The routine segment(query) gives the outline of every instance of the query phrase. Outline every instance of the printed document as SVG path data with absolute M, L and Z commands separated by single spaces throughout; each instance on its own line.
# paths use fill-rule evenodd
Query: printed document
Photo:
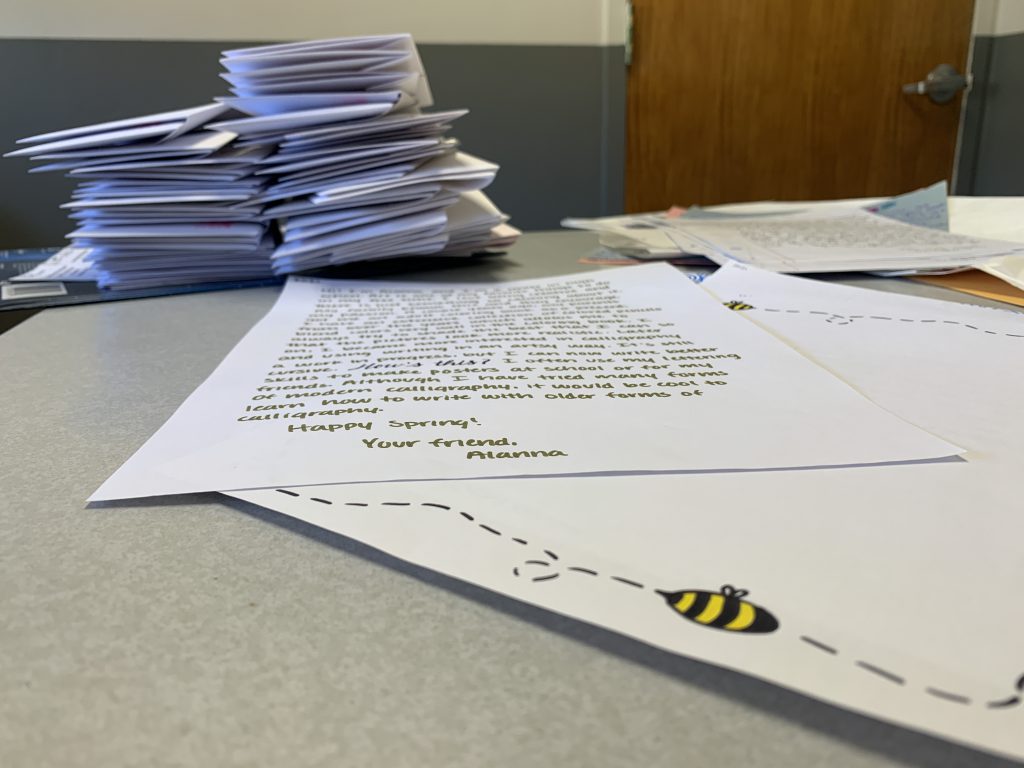
M 152 439 L 93 496 L 93 500 L 284 485 L 611 472 L 750 470 L 784 467 L 814 467 L 934 459 L 959 453 L 960 448 L 897 418 L 714 299 L 670 266 L 654 264 L 588 274 L 499 284 L 439 284 L 291 279 L 277 304 Z
M 1015 313 L 832 285 L 732 265 L 705 282 L 737 315 L 775 334 L 849 382 L 883 407 L 969 449 L 963 460 L 822 470 L 515 479 L 280 488 L 231 494 L 358 540 L 392 555 L 680 654 L 741 671 L 852 710 L 1016 759 L 1024 759 L 1024 731 L 1015 726 L 1024 710 L 1024 660 L 1019 649 L 1023 620 L 1013 608 L 1012 586 L 1024 583 L 1019 474 L 1024 455 L 1024 411 L 1017 406 L 1023 375 L 1024 319 Z M 739 418 L 727 430 L 737 446 L 750 435 Z

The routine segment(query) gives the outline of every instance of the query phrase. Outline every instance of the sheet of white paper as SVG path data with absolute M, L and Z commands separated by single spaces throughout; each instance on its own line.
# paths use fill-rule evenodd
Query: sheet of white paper
M 962 234 L 1024 243 L 1024 197 L 954 197 L 950 198 L 951 231 Z M 1024 291 L 1024 255 L 1014 255 L 1000 258 L 977 267 Z
M 865 210 L 887 218 L 916 226 L 945 231 L 949 231 L 948 191 L 946 182 L 942 181 L 925 188 L 901 195 L 876 204 L 864 206 Z
M 290 279 L 278 303 L 165 425 L 92 496 L 93 500 L 280 485 L 614 471 L 744 469 L 885 462 L 949 456 L 960 449 L 885 413 L 832 376 L 723 307 L 670 266 L 654 266 L 496 285 L 443 285 Z M 729 425 L 744 422 L 745 436 L 738 441 Z
M 62 249 L 40 264 L 27 272 L 9 279 L 13 281 L 45 281 L 49 280 L 69 282 L 82 281 L 95 281 L 99 279 L 99 272 L 95 267 L 91 257 L 92 249 L 86 248 L 77 248 L 69 246 Z
M 699 240 L 706 244 L 703 254 L 721 264 L 737 261 L 776 271 L 789 273 L 940 268 L 979 264 L 1001 255 L 1023 250 L 1019 244 L 968 237 L 905 224 L 860 210 L 837 207 L 821 207 L 811 211 L 775 216 L 739 217 L 724 219 L 695 219 L 679 218 L 665 221 L 663 225 L 670 238 L 683 238 L 678 244 L 695 252 L 692 241 Z
M 763 201 L 725 204 L 688 209 L 686 213 L 690 216 L 695 212 L 734 215 L 767 215 L 802 212 L 823 211 L 831 208 L 844 209 L 861 209 L 913 225 L 948 230 L 947 182 L 941 181 L 926 187 L 889 198 L 853 198 L 829 200 L 797 201 Z M 971 233 L 981 237 L 999 237 L 993 234 Z
M 704 254 L 709 244 L 696 237 L 688 237 L 683 228 L 670 231 L 666 224 L 668 220 L 681 217 L 685 222 L 697 220 L 727 221 L 746 216 L 758 218 L 765 216 L 826 211 L 831 208 L 842 210 L 862 209 L 887 218 L 918 226 L 941 230 L 949 230 L 945 181 L 926 188 L 887 199 L 872 198 L 802 202 L 759 202 L 688 208 L 685 212 L 679 210 L 589 219 L 577 218 L 564 219 L 561 223 L 565 227 L 597 231 L 602 245 L 628 253 L 639 258 L 665 258 L 679 254 Z
M 688 246 L 682 242 L 681 236 L 678 232 L 673 239 L 663 227 L 660 220 L 666 217 L 666 212 L 649 213 L 597 218 L 566 218 L 560 222 L 563 227 L 598 232 L 603 245 L 608 238 L 608 247 L 616 247 L 615 243 L 625 246 L 630 252 L 634 252 L 641 257 L 664 258 L 682 253 L 702 252 L 706 246 L 701 242 L 695 240 Z M 687 250 L 688 247 L 696 250 Z
M 355 538 L 409 561 L 682 654 L 754 675 L 847 708 L 992 752 L 1024 759 L 1024 732 L 1016 726 L 1024 707 L 1024 666 L 1019 639 L 1024 621 L 1014 609 L 1013 585 L 1024 583 L 1018 477 L 1024 454 L 1024 411 L 1016 407 L 1024 373 L 1024 318 L 1012 313 L 830 285 L 730 266 L 706 282 L 743 317 L 779 334 L 885 407 L 969 448 L 965 461 L 825 470 L 571 478 L 542 478 L 288 488 L 230 494 Z M 751 628 L 732 631 L 710 627 L 742 612 L 737 602 L 722 595 L 723 585 L 745 590 Z M 735 412 L 725 428 L 738 446 L 754 432 L 744 416 Z
M 979 266 L 978 268 L 998 278 L 1019 289 L 1024 291 L 1024 255 L 1003 257 Z
M 1024 243 L 1024 197 L 971 197 L 955 196 L 949 198 L 950 220 L 950 230 L 955 233 Z

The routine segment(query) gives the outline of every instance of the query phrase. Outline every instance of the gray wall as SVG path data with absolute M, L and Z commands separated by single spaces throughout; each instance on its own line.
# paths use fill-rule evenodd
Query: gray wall
M 523 230 L 556 228 L 561 217 L 615 214 L 622 210 L 626 85 L 622 46 L 494 45 L 427 44 L 419 46 L 439 108 L 468 107 L 472 112 L 452 130 L 468 151 L 499 163 L 503 167 L 489 193 Z M 240 46 L 239 42 L 157 42 L 37 39 L 0 39 L 0 102 L 5 108 L 0 126 L 0 150 L 12 149 L 17 138 L 47 131 L 203 103 L 226 92 L 217 61 L 221 50 Z M 956 192 L 975 195 L 1024 195 L 1024 33 L 975 37 L 975 85 L 967 101 Z M 60 244 L 69 226 L 58 206 L 68 199 L 73 184 L 58 174 L 28 174 L 29 162 L 12 158 L 0 160 L 0 249 Z
M 975 37 L 973 69 L 975 80 L 967 101 L 962 139 L 957 194 L 982 196 L 1024 195 L 1024 33 L 995 36 L 981 35 Z
M 472 111 L 452 129 L 466 150 L 503 166 L 488 193 L 521 229 L 556 229 L 562 216 L 594 216 L 619 212 L 623 204 L 625 72 L 622 46 L 558 46 L 421 44 L 420 51 L 439 108 L 467 107 Z M 0 149 L 13 149 L 18 138 L 53 130 L 200 104 L 226 92 L 218 61 L 220 50 L 239 47 L 240 42 L 165 42 L 17 39 L 0 39 L 0 104 L 4 104 L 4 118 L 0 124 Z M 58 206 L 67 200 L 73 185 L 59 174 L 29 174 L 30 162 L 19 158 L 0 159 L 0 249 L 61 244 L 69 226 Z

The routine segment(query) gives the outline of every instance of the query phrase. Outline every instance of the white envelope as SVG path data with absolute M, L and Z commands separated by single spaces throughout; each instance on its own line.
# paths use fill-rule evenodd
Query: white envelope
M 424 161 L 454 152 L 456 144 L 439 144 L 432 147 L 405 151 L 388 155 L 358 159 L 347 162 L 280 175 L 268 190 L 274 192 L 323 180 L 323 186 L 334 186 L 353 174 L 380 168 L 394 167 L 395 165 L 412 163 L 414 167 Z
M 127 198 L 119 198 L 96 200 L 87 199 L 74 201 L 62 205 L 61 208 L 73 210 L 77 209 L 102 207 L 146 205 L 165 203 L 175 203 L 248 201 L 250 195 L 244 194 L 168 194 L 164 195 L 155 195 Z
M 301 127 L 343 122 L 381 116 L 393 110 L 396 105 L 389 103 L 380 104 L 363 104 L 305 110 L 288 113 L 245 118 L 220 122 L 210 126 L 220 130 L 227 130 L 243 136 L 273 132 L 285 131 Z
M 218 104 L 207 104 L 201 106 L 89 125 L 36 135 L 18 140 L 17 144 L 31 144 L 50 143 L 93 135 L 166 124 L 174 123 L 180 126 L 178 134 L 193 130 L 226 111 L 226 108 Z
M 357 173 L 345 174 L 337 178 L 348 180 L 365 185 L 379 184 L 389 181 L 399 181 L 407 176 L 415 170 L 417 164 L 409 162 L 382 167 L 377 167 Z M 319 180 L 296 185 L 282 186 L 265 192 L 253 198 L 261 203 L 285 199 L 297 196 L 318 194 L 326 186 L 323 180 Z
M 217 101 L 244 113 L 260 116 L 313 109 L 319 109 L 357 104 L 380 103 L 395 103 L 401 98 L 401 92 L 392 90 L 367 93 L 301 93 L 248 97 L 218 97 Z
M 344 185 L 317 193 L 312 199 L 325 202 L 355 197 L 365 193 L 400 187 L 428 180 L 443 181 L 460 191 L 485 188 L 492 180 L 498 169 L 497 165 L 464 153 L 458 152 L 450 155 L 446 155 L 423 164 L 403 178 L 391 181 Z
M 350 144 L 335 148 L 317 148 L 289 154 L 276 154 L 258 161 L 262 168 L 255 171 L 256 175 L 288 173 L 330 164 L 334 162 L 340 162 L 413 149 L 426 148 L 439 145 L 445 140 L 438 138 L 419 139 Z
M 181 125 L 180 121 L 171 121 L 108 131 L 97 133 L 92 133 L 40 144 L 7 153 L 3 157 L 29 157 L 68 150 L 107 146 L 121 146 L 146 139 L 169 138 Z
M 294 261 L 288 257 L 274 261 L 274 273 L 281 275 L 323 267 L 361 261 L 389 258 L 398 256 L 429 255 L 440 252 L 446 246 L 448 238 L 443 225 L 439 224 L 428 229 L 383 236 L 336 247 L 324 253 L 307 255 L 298 258 Z
M 237 138 L 237 134 L 226 131 L 210 131 L 204 130 L 158 143 L 149 142 L 127 145 L 107 146 L 91 148 L 48 150 L 44 153 L 32 156 L 34 160 L 73 160 L 80 159 L 84 161 L 103 159 L 113 157 L 136 160 L 177 155 L 202 155 L 212 153 L 225 147 Z
M 207 223 L 205 224 L 171 224 L 101 228 L 92 226 L 84 227 L 71 233 L 71 237 L 87 237 L 95 239 L 153 238 L 192 238 L 199 237 L 218 240 L 229 239 L 261 239 L 265 228 L 258 224 L 248 223 Z
M 384 190 L 352 199 L 339 200 L 328 203 L 317 203 L 305 198 L 269 206 L 262 212 L 261 218 L 265 220 L 278 219 L 289 216 L 304 214 L 311 214 L 350 209 L 379 204 L 426 199 L 448 190 L 442 184 L 435 182 L 423 182 L 392 190 Z
M 295 54 L 317 52 L 338 52 L 348 50 L 362 50 L 369 52 L 377 50 L 397 51 L 409 54 L 407 70 L 419 76 L 413 95 L 423 108 L 434 104 L 424 68 L 417 49 L 411 35 L 404 34 L 380 35 L 313 41 L 303 41 L 251 48 L 235 49 L 223 52 L 224 61 L 237 61 L 259 56 L 274 57 L 287 57 Z
M 409 87 L 417 84 L 419 78 L 402 72 L 374 72 L 364 73 L 329 74 L 313 76 L 303 75 L 256 82 L 252 82 L 244 76 L 221 73 L 220 77 L 232 85 L 229 90 L 238 97 L 253 97 L 302 93 L 372 92 L 377 89 L 389 90 L 398 89 L 414 95 L 416 89 Z
M 402 50 L 413 40 L 408 33 L 396 33 L 392 34 L 346 37 L 321 40 L 306 40 L 222 51 L 223 57 L 230 59 L 258 55 L 272 56 L 312 50 L 346 50 L 350 49 L 371 50 L 395 48 Z
M 352 123 L 341 125 L 307 129 L 286 134 L 282 143 L 282 149 L 341 139 L 397 131 L 402 129 L 422 126 L 447 124 L 467 114 L 469 110 L 448 110 L 431 113 L 408 113 L 387 115 L 366 123 Z
M 372 206 L 318 214 L 293 217 L 284 221 L 280 225 L 283 239 L 285 243 L 323 235 L 346 228 L 359 226 L 400 216 L 446 208 L 455 204 L 458 200 L 458 196 L 451 193 L 442 193 L 425 200 L 405 201 L 391 204 Z
M 402 231 L 426 229 L 447 226 L 447 218 L 443 212 L 434 210 L 385 220 L 332 232 L 318 237 L 310 237 L 285 243 L 274 250 L 273 259 L 289 257 L 295 258 L 307 253 L 324 253 L 333 248 L 377 236 L 394 234 Z

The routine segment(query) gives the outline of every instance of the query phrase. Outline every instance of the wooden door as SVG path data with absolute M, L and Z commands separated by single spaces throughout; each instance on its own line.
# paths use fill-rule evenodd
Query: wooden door
M 756 200 L 801 200 L 898 194 L 952 177 L 961 98 L 939 106 L 924 96 L 903 94 L 901 85 L 923 79 L 937 64 L 948 63 L 965 72 L 974 0 L 633 0 L 633 55 L 628 82 L 626 177 L 626 208 L 631 212 L 664 209 L 670 205 L 707 204 Z

